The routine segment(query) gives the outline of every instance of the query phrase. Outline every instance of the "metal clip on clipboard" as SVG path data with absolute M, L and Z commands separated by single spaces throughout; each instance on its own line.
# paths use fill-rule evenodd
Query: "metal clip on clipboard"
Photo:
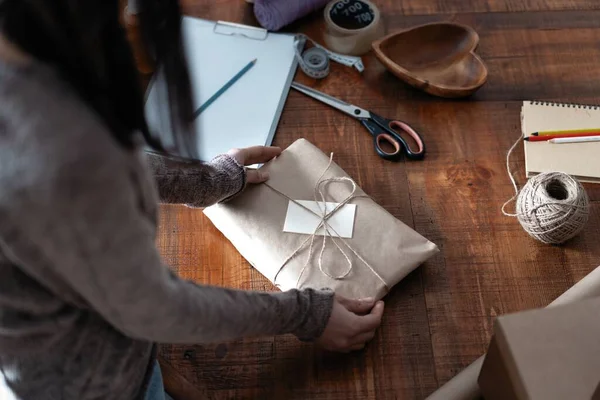
M 213 31 L 216 34 L 235 36 L 236 35 L 245 37 L 249 39 L 258 40 L 266 40 L 268 36 L 268 32 L 266 29 L 235 23 L 223 21 L 217 21 L 214 26 Z
M 269 34 L 269 31 L 263 28 L 224 21 L 216 21 L 213 28 L 213 33 L 230 36 L 241 36 L 249 39 L 263 41 L 267 39 Z M 295 46 L 298 51 L 302 51 L 305 45 L 307 37 L 301 34 L 297 35 L 287 34 L 296 38 Z

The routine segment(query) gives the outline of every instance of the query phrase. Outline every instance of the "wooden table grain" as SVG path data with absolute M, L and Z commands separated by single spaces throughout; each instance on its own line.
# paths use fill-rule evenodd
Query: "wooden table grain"
M 546 305 L 600 263 L 600 185 L 585 185 L 592 202 L 591 220 L 582 234 L 563 246 L 546 246 L 528 237 L 515 219 L 501 215 L 501 205 L 514 193 L 505 169 L 506 152 L 520 133 L 519 109 L 523 100 L 548 100 L 592 104 L 600 102 L 600 3 L 596 0 L 378 0 L 388 32 L 431 21 L 454 21 L 472 26 L 481 36 L 478 52 L 489 68 L 489 81 L 470 99 L 450 100 L 435 98 L 409 87 L 387 72 L 371 53 L 364 57 L 366 71 L 360 76 L 355 70 L 333 63 L 330 77 L 316 83 L 298 71 L 297 80 L 386 116 L 396 116 L 413 124 L 425 137 L 428 152 L 425 161 L 393 163 L 382 161 L 372 150 L 371 138 L 357 122 L 292 90 L 288 98 L 275 137 L 275 144 L 284 147 L 303 136 L 326 152 L 334 151 L 336 160 L 380 205 L 438 245 L 442 251 L 397 285 L 385 299 L 387 305 L 382 327 L 365 351 L 347 355 L 328 354 L 288 336 L 268 337 L 207 345 L 161 345 L 161 360 L 167 371 L 167 385 L 180 399 L 423 399 L 485 351 L 496 315 Z M 198 210 L 174 206 L 162 206 L 157 243 L 166 262 L 183 277 L 200 283 L 255 290 L 277 290 L 252 268 Z M 241 0 L 184 0 L 185 14 L 257 25 L 250 5 Z M 323 25 L 322 13 L 318 12 L 284 29 L 289 32 L 304 32 L 321 42 Z M 524 155 L 519 149 L 513 160 L 519 183 L 524 183 Z

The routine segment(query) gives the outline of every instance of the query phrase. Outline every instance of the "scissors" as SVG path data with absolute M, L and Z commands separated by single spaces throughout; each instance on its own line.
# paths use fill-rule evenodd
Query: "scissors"
M 294 82 L 290 85 L 295 89 L 313 98 L 331 106 L 359 120 L 364 127 L 368 130 L 373 137 L 375 150 L 381 158 L 394 161 L 399 160 L 404 153 L 407 159 L 415 160 L 420 160 L 424 158 L 425 150 L 425 145 L 420 135 L 405 122 L 397 120 L 390 120 L 351 104 L 345 102 L 301 84 Z M 415 151 L 400 134 L 401 131 L 409 135 L 416 143 L 417 150 Z M 381 146 L 386 143 L 392 146 L 393 151 L 387 151 Z

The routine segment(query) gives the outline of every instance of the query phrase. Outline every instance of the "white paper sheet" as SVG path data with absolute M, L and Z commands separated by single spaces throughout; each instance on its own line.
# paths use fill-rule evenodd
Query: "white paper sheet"
M 216 31 L 215 22 L 185 16 L 182 21 L 183 42 L 189 70 L 194 104 L 194 110 L 203 104 L 250 61 L 257 58 L 256 64 L 213 103 L 195 120 L 195 124 L 200 160 L 207 161 L 234 148 L 271 144 L 297 64 L 295 57 L 294 35 L 269 32 L 265 40 L 252 38 L 256 28 L 237 27 L 238 33 Z M 157 83 L 150 86 L 145 111 L 150 129 L 153 133 L 162 136 L 164 146 L 172 145 L 168 134 L 171 130 L 167 104 L 166 91 L 157 89 L 156 84 L 163 85 L 163 76 L 157 73 Z
M 289 202 L 283 230 L 285 232 L 305 234 L 313 234 L 320 222 L 320 218 L 291 201 Z M 352 238 L 356 209 L 356 204 L 346 204 L 333 215 L 328 221 L 330 225 L 341 238 Z M 302 205 L 321 215 L 323 207 L 319 208 L 319 203 L 312 201 L 297 201 Z M 327 212 L 331 212 L 339 203 L 327 202 L 326 205 Z M 326 235 L 326 231 L 322 227 L 316 234 L 322 236 Z M 335 235 L 334 231 L 330 232 Z

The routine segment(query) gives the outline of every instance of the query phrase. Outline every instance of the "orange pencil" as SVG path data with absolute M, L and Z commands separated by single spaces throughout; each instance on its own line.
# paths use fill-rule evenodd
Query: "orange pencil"
M 568 130 L 546 131 L 541 131 L 532 133 L 531 136 L 558 136 L 576 134 L 596 135 L 600 135 L 600 128 L 589 128 L 587 129 Z
M 531 136 L 523 138 L 526 141 L 536 142 L 539 141 L 547 141 L 551 139 L 560 138 L 578 137 L 595 136 L 600 136 L 600 131 L 588 131 L 588 133 L 582 133 L 562 134 L 548 135 L 540 136 L 533 134 Z

